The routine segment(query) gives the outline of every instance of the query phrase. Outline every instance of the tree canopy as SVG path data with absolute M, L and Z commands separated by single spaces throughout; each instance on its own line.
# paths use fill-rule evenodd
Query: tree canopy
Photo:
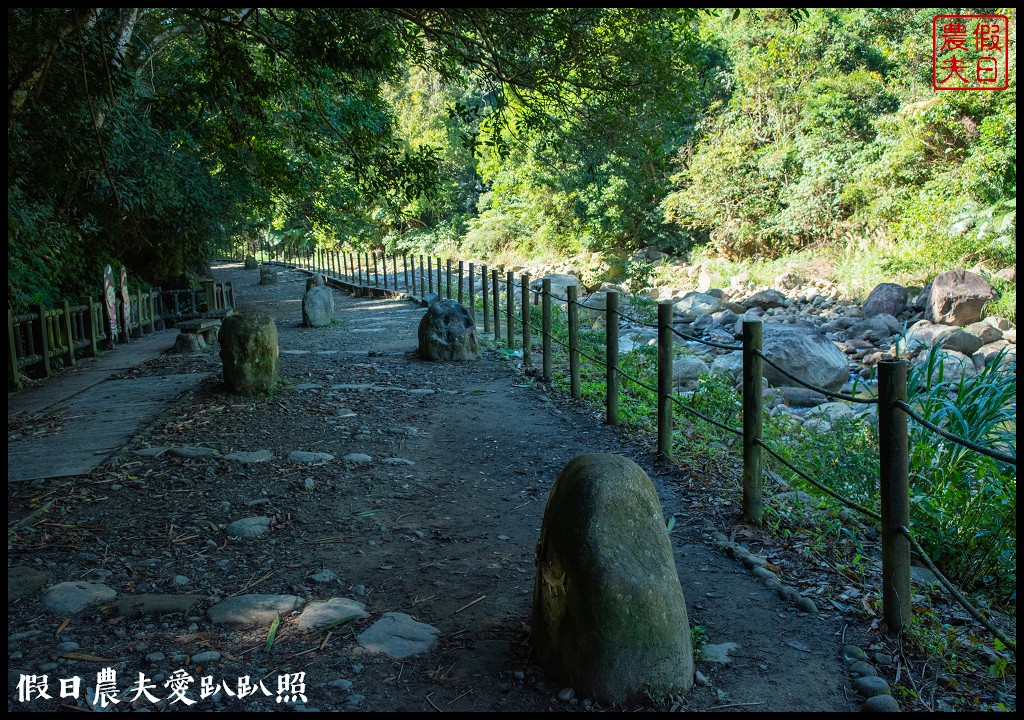
M 168 285 L 202 273 L 213 252 L 241 240 L 289 248 L 409 246 L 487 253 L 634 249 L 652 244 L 680 252 L 705 243 L 730 256 L 772 255 L 811 245 L 882 234 L 897 244 L 892 263 L 1015 257 L 1015 71 L 1008 92 L 939 94 L 925 73 L 931 44 L 921 40 L 935 10 L 865 9 L 725 13 L 667 8 L 10 8 L 8 12 L 8 235 L 9 305 L 79 293 L 107 262 L 119 262 L 151 284 Z

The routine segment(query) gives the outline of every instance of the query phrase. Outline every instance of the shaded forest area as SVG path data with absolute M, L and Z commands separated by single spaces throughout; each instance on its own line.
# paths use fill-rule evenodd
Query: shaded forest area
M 866 256 L 882 275 L 922 280 L 952 266 L 1015 265 L 1015 68 L 1004 92 L 943 92 L 932 89 L 932 17 L 949 8 L 702 11 L 666 8 L 358 9 L 121 9 L 13 8 L 8 10 L 8 219 L 9 307 L 83 293 L 107 262 L 125 264 L 133 276 L 166 288 L 203 274 L 209 256 L 245 241 L 290 250 L 376 248 L 525 258 L 601 251 L 624 266 L 637 248 L 741 260 L 778 258 L 799 251 Z M 1015 58 L 1015 10 L 1009 13 L 1010 56 Z

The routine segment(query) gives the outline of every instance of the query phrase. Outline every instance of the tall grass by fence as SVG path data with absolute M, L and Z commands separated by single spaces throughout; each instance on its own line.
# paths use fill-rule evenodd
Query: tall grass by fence
M 539 288 L 524 274 L 517 281 L 511 271 L 502 278 L 498 270 L 479 265 L 483 333 L 493 333 L 495 344 L 511 351 L 519 340 L 525 367 L 533 367 L 534 337 L 540 337 L 541 376 L 546 383 L 553 379 L 553 344 L 561 345 L 568 354 L 570 396 L 581 399 L 580 363 L 582 357 L 606 370 L 605 417 L 609 424 L 618 425 L 621 382 L 631 383 L 656 395 L 656 460 L 671 462 L 674 433 L 673 409 L 677 408 L 743 440 L 743 519 L 756 526 L 763 520 L 764 455 L 767 455 L 842 504 L 881 524 L 883 617 L 888 627 L 898 633 L 912 624 L 911 555 L 915 551 L 952 597 L 1016 655 L 1016 643 L 992 624 L 934 564 L 911 532 L 908 423 L 911 419 L 943 439 L 1016 468 L 1016 456 L 993 450 L 954 434 L 922 418 L 908 402 L 908 363 L 904 360 L 881 361 L 878 366 L 878 395 L 866 398 L 834 392 L 802 381 L 763 353 L 761 321 L 743 322 L 741 343 L 729 346 L 686 334 L 673 326 L 673 304 L 659 302 L 656 323 L 645 322 L 619 311 L 619 293 L 608 290 L 605 305 L 605 359 L 581 352 L 579 309 L 596 310 L 580 302 L 576 286 L 568 285 L 565 297 L 552 293 L 550 279 L 542 279 Z M 763 439 L 762 363 L 767 363 L 794 382 L 834 400 L 877 405 L 879 442 L 879 513 L 848 499 L 785 458 Z M 389 284 L 386 255 L 318 251 L 315 256 L 292 258 L 263 257 L 334 277 L 333 281 L 357 294 L 391 294 L 412 296 L 426 302 L 442 297 L 452 298 L 453 280 L 459 300 L 468 293 L 470 312 L 476 317 L 476 264 L 459 261 L 454 279 L 452 260 L 446 260 L 443 275 L 441 259 L 403 254 L 399 273 L 397 255 L 391 256 L 392 268 Z M 742 350 L 742 428 L 733 428 L 697 410 L 674 393 L 672 375 L 674 337 L 730 351 Z M 657 331 L 657 365 L 655 385 L 622 371 L 619 361 L 619 320 Z M 569 331 L 564 341 L 553 333 L 552 313 L 555 302 L 564 307 Z M 536 327 L 535 309 L 539 305 L 541 327 Z M 515 289 L 519 289 L 519 311 L 516 315 Z M 504 286 L 504 314 L 500 311 Z

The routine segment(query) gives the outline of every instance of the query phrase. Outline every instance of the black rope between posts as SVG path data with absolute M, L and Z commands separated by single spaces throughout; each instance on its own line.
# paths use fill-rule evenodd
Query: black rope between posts
M 605 362 L 592 357 L 577 348 L 577 352 L 580 356 L 585 358 L 606 368 L 608 367 Z
M 754 352 L 766 362 L 785 376 L 802 386 L 820 393 L 830 398 L 835 398 L 855 403 L 868 404 L 878 404 L 878 398 L 861 398 L 834 392 L 806 382 L 798 378 L 771 360 L 758 349 Z
M 908 404 L 902 400 L 895 402 L 896 406 L 905 412 L 924 427 L 949 440 L 962 446 L 1011 465 L 1016 466 L 1016 458 L 984 447 L 946 431 L 923 418 L 912 410 Z
M 898 529 L 909 541 L 921 559 L 928 567 L 931 572 L 937 577 L 939 581 L 960 605 L 964 607 L 971 616 L 986 628 L 1006 646 L 1016 657 L 1016 644 L 985 618 L 981 614 L 977 609 L 973 607 L 963 594 L 943 575 L 930 559 L 927 553 L 912 536 L 908 528 L 901 525 Z
M 620 369 L 616 368 L 617 373 L 632 383 L 656 393 L 658 392 L 657 388 L 651 386 L 639 380 L 624 372 Z M 560 340 L 552 333 L 549 336 L 553 341 L 567 350 L 570 349 L 568 345 Z M 582 352 L 577 349 L 580 355 L 607 367 L 605 363 L 590 356 Z
M 715 420 L 686 404 L 673 393 L 669 396 L 673 402 L 681 408 L 686 411 L 719 428 L 738 436 L 743 437 L 743 432 Z
M 710 346 L 725 350 L 743 350 L 742 345 L 726 345 L 707 340 L 694 336 L 689 335 L 680 331 L 673 327 L 668 328 L 676 335 L 684 339 L 704 344 Z
M 797 468 L 782 457 L 760 439 L 756 437 L 755 442 L 780 462 L 798 475 L 803 479 L 823 492 L 851 508 L 861 512 L 876 520 L 881 521 L 881 516 L 877 513 L 843 497 L 834 491 L 826 487 L 812 478 L 803 471 Z
M 619 310 L 615 310 L 615 314 L 631 323 L 638 326 L 645 327 L 653 329 L 657 329 L 657 323 L 647 323 L 631 317 L 623 313 Z

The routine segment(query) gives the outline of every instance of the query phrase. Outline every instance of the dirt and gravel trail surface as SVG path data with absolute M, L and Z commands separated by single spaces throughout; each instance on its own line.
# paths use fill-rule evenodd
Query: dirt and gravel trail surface
M 166 354 L 125 373 L 126 378 L 204 373 L 200 384 L 177 398 L 114 459 L 86 475 L 9 485 L 9 710 L 44 711 L 65 705 L 86 708 L 100 670 L 113 669 L 121 700 L 116 709 L 438 711 L 595 711 L 609 709 L 571 692 L 531 663 L 528 646 L 536 544 L 549 491 L 560 469 L 579 453 L 619 452 L 646 468 L 659 491 L 666 517 L 676 518 L 670 534 L 692 625 L 701 625 L 706 643 L 696 664 L 700 680 L 687 697 L 649 698 L 628 710 L 857 711 L 863 706 L 843 660 L 843 645 L 867 647 L 866 620 L 843 616 L 814 591 L 821 582 L 759 533 L 740 526 L 737 497 L 711 480 L 653 468 L 648 450 L 632 445 L 590 410 L 571 405 L 500 353 L 489 351 L 477 362 L 438 364 L 416 358 L 416 326 L 425 309 L 408 300 L 355 298 L 335 289 L 337 323 L 325 328 L 300 327 L 305 273 L 285 269 L 276 285 L 257 285 L 259 273 L 226 263 L 215 268 L 217 280 L 233 280 L 239 307 L 272 314 L 279 332 L 283 386 L 268 396 L 240 397 L 225 392 L 216 347 L 198 355 Z M 795 590 L 816 601 L 818 613 L 783 597 L 715 541 L 720 531 L 763 555 Z M 403 619 L 409 653 L 386 651 L 360 636 L 383 619 Z M 48 695 L 20 700 L 26 676 L 48 677 Z M 282 678 L 302 681 L 305 701 L 279 703 Z M 60 679 L 82 678 L 82 698 L 61 698 Z M 271 605 L 225 612 L 225 604 L 251 601 L 255 594 Z M 303 612 L 342 609 L 326 627 Z M 202 697 L 202 682 L 226 685 L 231 692 Z M 240 699 L 238 681 L 247 676 L 257 692 Z M 36 418 L 40 429 L 56 431 L 60 418 Z M 153 686 L 148 695 L 138 692 L 140 675 Z M 268 651 L 268 637 L 277 614 L 281 618 Z

